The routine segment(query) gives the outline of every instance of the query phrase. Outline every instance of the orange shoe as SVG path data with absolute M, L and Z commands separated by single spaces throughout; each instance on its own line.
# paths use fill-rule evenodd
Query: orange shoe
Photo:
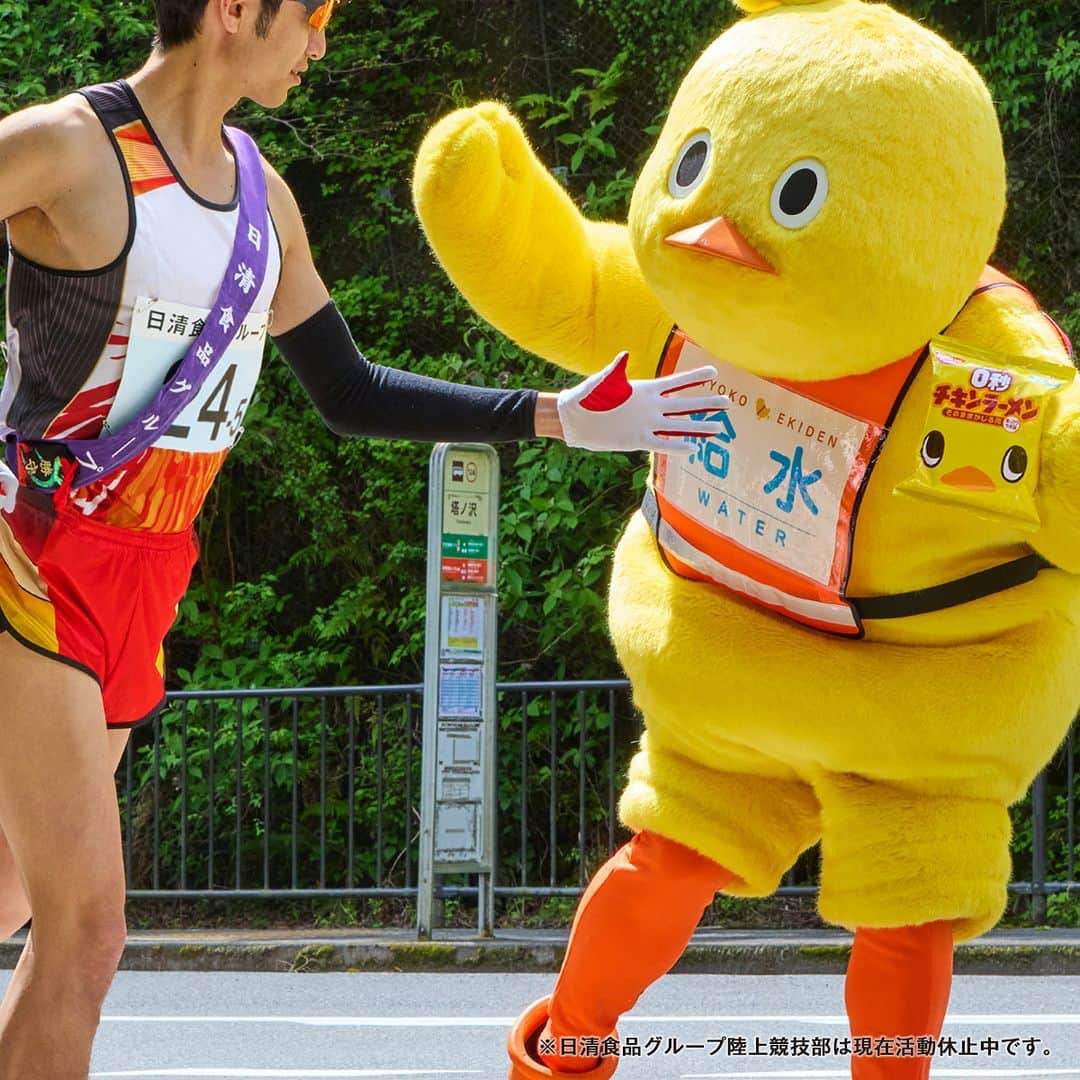
M 536 1047 L 537 1041 L 547 1022 L 550 997 L 545 997 L 530 1005 L 515 1023 L 508 1037 L 507 1047 L 511 1062 L 508 1080 L 556 1080 L 578 1078 L 590 1080 L 609 1080 L 613 1075 L 618 1064 L 618 1057 L 611 1056 L 599 1059 L 596 1067 L 586 1072 L 569 1073 L 553 1071 L 539 1062 Z

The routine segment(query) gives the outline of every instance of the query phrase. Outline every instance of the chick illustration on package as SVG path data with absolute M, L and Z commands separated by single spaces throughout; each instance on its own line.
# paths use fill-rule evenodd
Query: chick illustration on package
M 1002 356 L 938 336 L 928 344 L 935 379 L 915 476 L 897 486 L 899 491 L 969 507 L 973 511 L 1013 521 L 1020 527 L 1034 531 L 1040 524 L 1035 497 L 1040 461 L 1040 448 L 1049 397 L 1072 382 L 1077 373 L 1072 364 Z
M 511 1077 L 611 1076 L 619 1063 L 617 1020 L 677 960 L 713 895 L 769 896 L 804 849 L 821 842 L 820 914 L 854 934 L 845 993 L 851 1028 L 850 1067 L 855 1080 L 925 1080 L 949 999 L 953 943 L 985 933 L 1002 916 L 1011 866 L 1009 812 L 1065 735 L 1080 705 L 1080 391 L 1068 341 L 1023 285 L 989 264 L 1005 207 L 1005 164 L 995 106 L 976 69 L 940 36 L 884 4 L 852 0 L 736 0 L 746 15 L 713 41 L 688 71 L 634 188 L 627 222 L 587 220 L 532 150 L 520 124 L 502 104 L 486 102 L 450 113 L 428 132 L 417 158 L 413 195 L 433 252 L 475 310 L 524 347 L 572 371 L 597 373 L 628 349 L 630 379 L 712 364 L 731 403 L 715 436 L 654 455 L 646 498 L 616 543 L 609 596 L 609 628 L 645 726 L 619 809 L 634 837 L 597 872 L 580 904 L 556 990 L 523 1012 L 510 1037 Z M 985 694 L 1004 671 L 1024 672 L 1007 693 Z

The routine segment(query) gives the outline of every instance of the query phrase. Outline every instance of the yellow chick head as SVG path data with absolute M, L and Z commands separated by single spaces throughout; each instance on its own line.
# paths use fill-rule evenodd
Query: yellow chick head
M 677 323 L 710 352 L 757 374 L 806 380 L 828 379 L 870 371 L 910 353 L 948 325 L 971 291 L 994 245 L 1005 203 L 1005 166 L 996 115 L 987 88 L 970 64 L 941 38 L 885 5 L 852 0 L 738 0 L 751 13 L 712 43 L 686 76 L 632 197 L 630 227 L 635 254 L 649 285 Z

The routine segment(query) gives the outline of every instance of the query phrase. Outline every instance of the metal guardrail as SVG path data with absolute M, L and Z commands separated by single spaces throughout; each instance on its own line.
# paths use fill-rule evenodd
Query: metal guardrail
M 162 721 L 134 733 L 118 775 L 130 898 L 415 898 L 419 826 L 422 684 L 390 686 L 202 691 L 170 694 Z M 641 728 L 626 680 L 499 683 L 499 801 L 497 897 L 578 896 L 593 869 L 625 839 L 614 812 L 621 779 Z M 1080 892 L 1076 876 L 1075 754 L 1078 730 L 1074 727 L 1053 765 L 1056 792 L 1051 837 L 1048 773 L 1036 779 L 1031 799 L 1030 880 L 1012 882 L 1011 891 L 1031 896 L 1035 918 L 1044 917 L 1048 895 Z M 808 853 L 785 878 L 781 895 L 815 894 L 816 851 Z M 475 885 L 444 883 L 443 896 L 475 894 Z M 1052 840 L 1059 880 L 1047 879 Z

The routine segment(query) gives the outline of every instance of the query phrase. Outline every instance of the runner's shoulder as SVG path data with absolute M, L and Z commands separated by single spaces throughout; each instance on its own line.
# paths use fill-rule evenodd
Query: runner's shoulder
M 91 174 L 99 171 L 110 150 L 107 138 L 90 104 L 80 95 L 72 94 L 53 102 L 27 107 L 0 120 L 0 142 L 16 156 L 20 170 L 27 174 L 38 174 L 46 181 L 50 176 L 68 189 L 82 174 Z M 64 169 L 56 169 L 58 159 L 64 162 Z

